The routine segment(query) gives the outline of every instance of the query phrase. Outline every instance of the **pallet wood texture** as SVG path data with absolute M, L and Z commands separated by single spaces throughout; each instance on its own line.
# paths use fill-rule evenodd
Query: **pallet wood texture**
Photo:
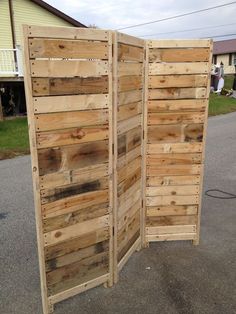
M 201 191 L 204 161 L 203 152 L 204 148 L 207 113 L 209 75 L 211 44 L 210 40 L 192 41 L 167 40 L 155 41 L 150 40 L 147 44 L 148 68 L 148 82 L 146 88 L 147 97 L 146 102 L 147 112 L 146 123 L 147 127 L 146 152 L 146 189 L 145 193 L 146 211 L 146 241 L 192 240 L 196 241 L 199 237 Z
M 43 314 L 51 313 L 55 303 L 102 284 L 109 286 L 118 281 L 118 274 L 135 251 L 155 241 L 193 240 L 196 245 L 199 241 L 201 197 L 208 99 L 212 44 L 210 40 L 144 40 L 128 35 L 116 32 L 85 28 L 24 26 L 25 66 L 25 80 L 34 190 L 36 223 L 43 307 Z

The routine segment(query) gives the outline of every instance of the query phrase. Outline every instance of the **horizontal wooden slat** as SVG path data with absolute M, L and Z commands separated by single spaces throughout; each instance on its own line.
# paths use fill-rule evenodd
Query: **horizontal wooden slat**
M 151 48 L 187 48 L 196 47 L 194 48 L 201 47 L 210 47 L 212 40 L 210 39 L 200 39 L 196 40 L 186 39 L 187 40 L 181 39 L 174 39 L 176 40 L 170 39 L 166 39 L 168 40 L 148 40 L 148 47 Z
M 130 76 L 123 76 L 119 78 L 118 85 L 118 91 L 121 92 L 129 91 L 139 89 L 143 88 L 142 87 L 142 76 L 132 75 L 128 75 Z
M 197 216 L 191 215 L 187 216 L 175 216 L 151 217 L 147 217 L 147 227 L 165 226 L 176 225 L 196 225 L 197 220 Z M 164 198 L 167 198 L 167 196 L 164 196 Z
M 104 190 L 100 191 L 95 191 L 69 197 L 59 200 L 46 204 L 42 205 L 42 213 L 44 218 L 56 217 L 57 216 L 65 214 L 72 213 L 75 211 L 101 203 L 101 204 L 107 202 L 108 200 L 108 190 Z
M 207 75 L 192 75 L 188 74 L 190 75 L 167 75 L 149 76 L 149 78 L 148 87 L 153 89 L 154 88 L 159 88 L 188 87 L 207 87 L 208 77 Z
M 50 28 L 47 26 L 38 26 L 30 25 L 28 28 L 28 37 L 39 37 L 46 38 L 44 37 L 51 38 L 59 38 L 72 39 L 99 40 L 104 41 L 108 40 L 108 35 L 109 31 L 97 29 L 89 28 L 64 27 L 58 27 L 50 26 Z
M 119 122 L 117 129 L 117 131 L 118 135 L 123 134 L 126 132 L 127 132 L 132 129 L 138 127 L 136 126 L 141 126 L 142 120 L 142 119 L 141 115 L 137 115 L 135 116 L 130 118 Z
M 173 153 L 174 154 L 162 154 L 148 155 L 147 158 L 147 165 L 174 165 L 178 164 L 182 165 L 195 164 L 200 164 L 202 159 L 202 154 L 200 153 L 187 153 L 180 154 L 182 153 L 177 154 Z
M 182 186 L 167 186 L 151 187 L 147 187 L 146 190 L 146 196 L 154 196 L 173 195 L 198 195 L 199 193 L 199 186 L 197 185 L 186 185 Z
M 195 240 L 197 236 L 197 234 L 195 233 L 181 233 L 177 234 L 173 234 L 155 235 L 147 235 L 146 238 L 148 242 L 168 241 L 188 240 Z
M 131 61 L 142 62 L 143 60 L 143 56 L 144 52 L 143 48 L 137 47 L 130 45 L 118 43 L 118 61 Z
M 207 105 L 207 101 L 203 99 L 179 99 L 177 100 L 152 100 L 148 101 L 147 105 L 149 114 L 150 112 L 173 111 L 204 111 Z
M 118 77 L 133 75 L 138 75 L 138 76 L 142 74 L 142 70 L 143 66 L 142 63 L 120 62 L 118 64 Z
M 94 77 L 82 78 L 78 77 L 70 78 L 34 78 L 32 81 L 33 96 L 46 96 L 53 95 L 86 94 L 91 94 L 108 93 L 108 76 L 101 76 L 99 77 Z
M 118 32 L 117 35 L 117 39 L 119 44 L 120 43 L 136 46 L 140 47 L 144 47 L 145 43 L 145 41 L 144 40 L 133 36 Z
M 118 152 L 118 158 L 119 158 L 125 154 L 126 154 L 137 147 L 141 145 L 142 135 L 142 130 L 140 126 L 139 126 L 130 130 L 125 133 L 118 136 L 118 146 L 117 144 Z
M 131 90 L 133 91 L 122 92 L 118 93 L 118 106 L 142 101 L 142 90 Z
M 108 94 L 92 94 L 90 95 L 79 95 L 59 96 L 33 97 L 34 108 L 34 112 L 37 113 L 64 112 L 96 109 L 103 109 L 108 108 Z
M 121 169 L 122 167 L 126 165 L 130 162 L 135 159 L 139 156 L 141 155 L 141 146 L 138 146 L 127 153 L 123 155 L 120 156 L 117 161 L 117 169 Z
M 128 219 L 135 215 L 138 211 L 139 213 L 141 209 L 140 203 L 141 204 L 139 200 L 138 202 L 134 203 L 132 207 L 128 209 L 129 210 L 121 215 L 119 211 L 118 220 L 118 231 L 119 231 L 125 226 L 123 225 L 127 225 Z
M 185 176 L 179 175 L 172 175 L 170 176 L 153 176 L 147 177 L 147 186 L 160 186 L 179 185 L 190 185 L 199 184 L 200 182 L 200 175 L 189 175 Z
M 39 171 L 39 175 L 44 175 L 49 173 L 58 172 L 65 170 L 70 170 L 77 169 L 105 162 L 108 162 L 108 153 L 109 149 L 108 144 L 108 140 L 103 141 L 98 141 L 81 144 L 41 149 L 38 153 Z
M 61 130 L 52 131 L 44 132 L 39 132 L 36 134 L 37 140 L 37 144 L 38 148 L 45 148 L 59 146 L 67 145 L 84 143 L 88 142 L 97 141 L 108 139 L 109 129 L 108 131 L 108 126 L 100 127 L 86 127 Z
M 129 163 L 127 164 L 123 167 L 118 170 L 118 175 L 117 173 L 118 179 L 118 183 L 124 180 L 130 176 L 130 175 L 136 171 L 136 170 L 141 169 L 141 158 L 139 155 L 139 157 L 133 160 Z
M 151 227 L 147 227 L 146 229 L 147 235 L 156 235 L 169 234 L 188 233 L 196 233 L 196 225 L 178 225 L 176 226 L 167 226 Z
M 109 215 L 104 216 L 100 217 L 90 220 L 77 224 L 73 225 L 53 231 L 44 234 L 44 242 L 45 246 L 52 245 L 72 238 L 77 237 L 104 227 L 107 227 L 109 223 Z
M 169 75 L 182 74 L 201 74 L 208 73 L 208 70 L 209 66 L 207 62 L 189 62 L 183 63 L 185 62 L 181 63 L 150 63 L 149 66 L 149 75 L 166 75 L 171 74 Z
M 164 196 L 148 197 L 146 198 L 146 202 L 147 206 L 168 205 L 194 205 L 199 203 L 199 197 L 197 196 L 192 195 L 190 196 Z
M 150 89 L 148 93 L 148 99 L 188 99 L 194 98 L 199 99 L 208 97 L 207 96 L 207 89 L 205 88 L 168 88 L 166 89 Z
M 149 125 L 164 124 L 174 124 L 187 123 L 185 124 L 192 123 L 203 123 L 205 118 L 205 117 L 204 113 L 200 112 L 180 112 L 176 113 L 149 113 L 148 116 L 148 121 L 147 121 Z
M 59 58 L 92 59 L 108 59 L 108 42 L 96 42 L 83 40 L 77 41 L 79 40 L 45 39 L 34 38 L 29 40 L 30 58 Z
M 149 62 L 196 62 L 203 61 L 207 62 L 209 59 L 209 52 L 210 52 L 209 48 L 186 48 L 180 49 L 182 48 L 163 49 L 155 48 L 149 50 Z
M 54 188 L 76 183 L 85 184 L 90 181 L 97 180 L 98 180 L 103 177 L 108 175 L 109 171 L 108 170 L 108 164 L 97 164 L 93 165 L 90 165 L 76 170 L 67 170 L 63 171 L 40 176 L 39 180 L 40 182 L 40 189 Z
M 181 216 L 188 215 L 196 215 L 198 210 L 198 206 L 196 205 L 183 205 L 177 206 L 171 205 L 169 206 L 159 206 L 147 207 L 147 210 L 146 215 L 152 217 L 168 216 L 172 216 L 181 215 Z
M 175 164 L 177 165 L 157 165 L 153 164 L 155 165 L 148 165 L 147 168 L 147 175 L 150 176 L 170 175 L 183 175 L 200 174 L 201 172 L 202 166 L 197 164 L 193 165 L 188 165 L 190 164 L 184 165 Z
M 61 112 L 57 113 L 41 114 L 36 114 L 36 131 L 44 131 L 64 129 L 69 128 L 76 127 L 80 128 L 84 126 L 95 125 L 108 124 L 108 110 L 95 110 L 93 111 L 89 110 L 87 111 Z
M 193 143 L 189 142 L 191 143 L 177 143 L 157 144 L 148 144 L 147 147 L 147 153 L 149 154 L 168 153 L 195 153 L 202 152 L 202 143 Z
M 141 113 L 142 111 L 142 102 L 138 102 L 136 103 L 132 103 L 125 105 L 119 106 L 118 109 L 117 117 L 118 121 L 127 119 L 133 116 L 135 116 Z
M 118 206 L 122 206 L 126 201 L 128 199 L 134 195 L 136 193 L 140 193 L 140 197 L 141 195 L 141 180 L 138 180 L 125 191 L 119 195 L 118 200 Z

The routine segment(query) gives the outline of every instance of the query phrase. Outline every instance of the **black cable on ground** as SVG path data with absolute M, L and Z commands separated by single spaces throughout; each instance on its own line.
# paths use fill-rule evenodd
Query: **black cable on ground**
M 205 195 L 213 198 L 222 199 L 234 199 L 236 198 L 236 194 L 234 194 L 227 192 L 217 189 L 210 189 L 206 191 L 205 190 Z M 210 194 L 210 192 L 214 192 L 212 193 L 216 192 L 227 195 L 229 196 L 222 196 L 218 195 Z

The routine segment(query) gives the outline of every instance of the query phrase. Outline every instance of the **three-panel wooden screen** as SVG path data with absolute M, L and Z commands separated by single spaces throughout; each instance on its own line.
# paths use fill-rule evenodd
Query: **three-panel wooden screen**
M 207 112 L 211 48 L 211 40 L 189 40 L 147 41 L 116 32 L 90 29 L 25 26 L 25 81 L 31 150 L 38 246 L 44 314 L 51 312 L 55 303 L 100 284 L 111 285 L 118 280 L 118 273 L 135 250 L 145 246 L 151 241 L 174 240 L 194 240 L 197 244 L 199 236 L 200 205 Z

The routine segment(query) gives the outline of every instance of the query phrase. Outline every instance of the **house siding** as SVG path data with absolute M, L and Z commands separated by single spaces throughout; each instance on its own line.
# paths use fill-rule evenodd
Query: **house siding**
M 221 54 L 217 55 L 217 64 L 220 64 L 222 61 L 224 65 L 224 73 L 227 74 L 234 74 L 235 72 L 235 67 L 233 63 L 232 64 L 230 67 L 229 62 L 229 54 Z
M 9 11 L 9 7 L 8 0 L 1 0 L 0 3 L 0 49 L 11 49 L 13 48 L 12 37 L 11 28 Z

